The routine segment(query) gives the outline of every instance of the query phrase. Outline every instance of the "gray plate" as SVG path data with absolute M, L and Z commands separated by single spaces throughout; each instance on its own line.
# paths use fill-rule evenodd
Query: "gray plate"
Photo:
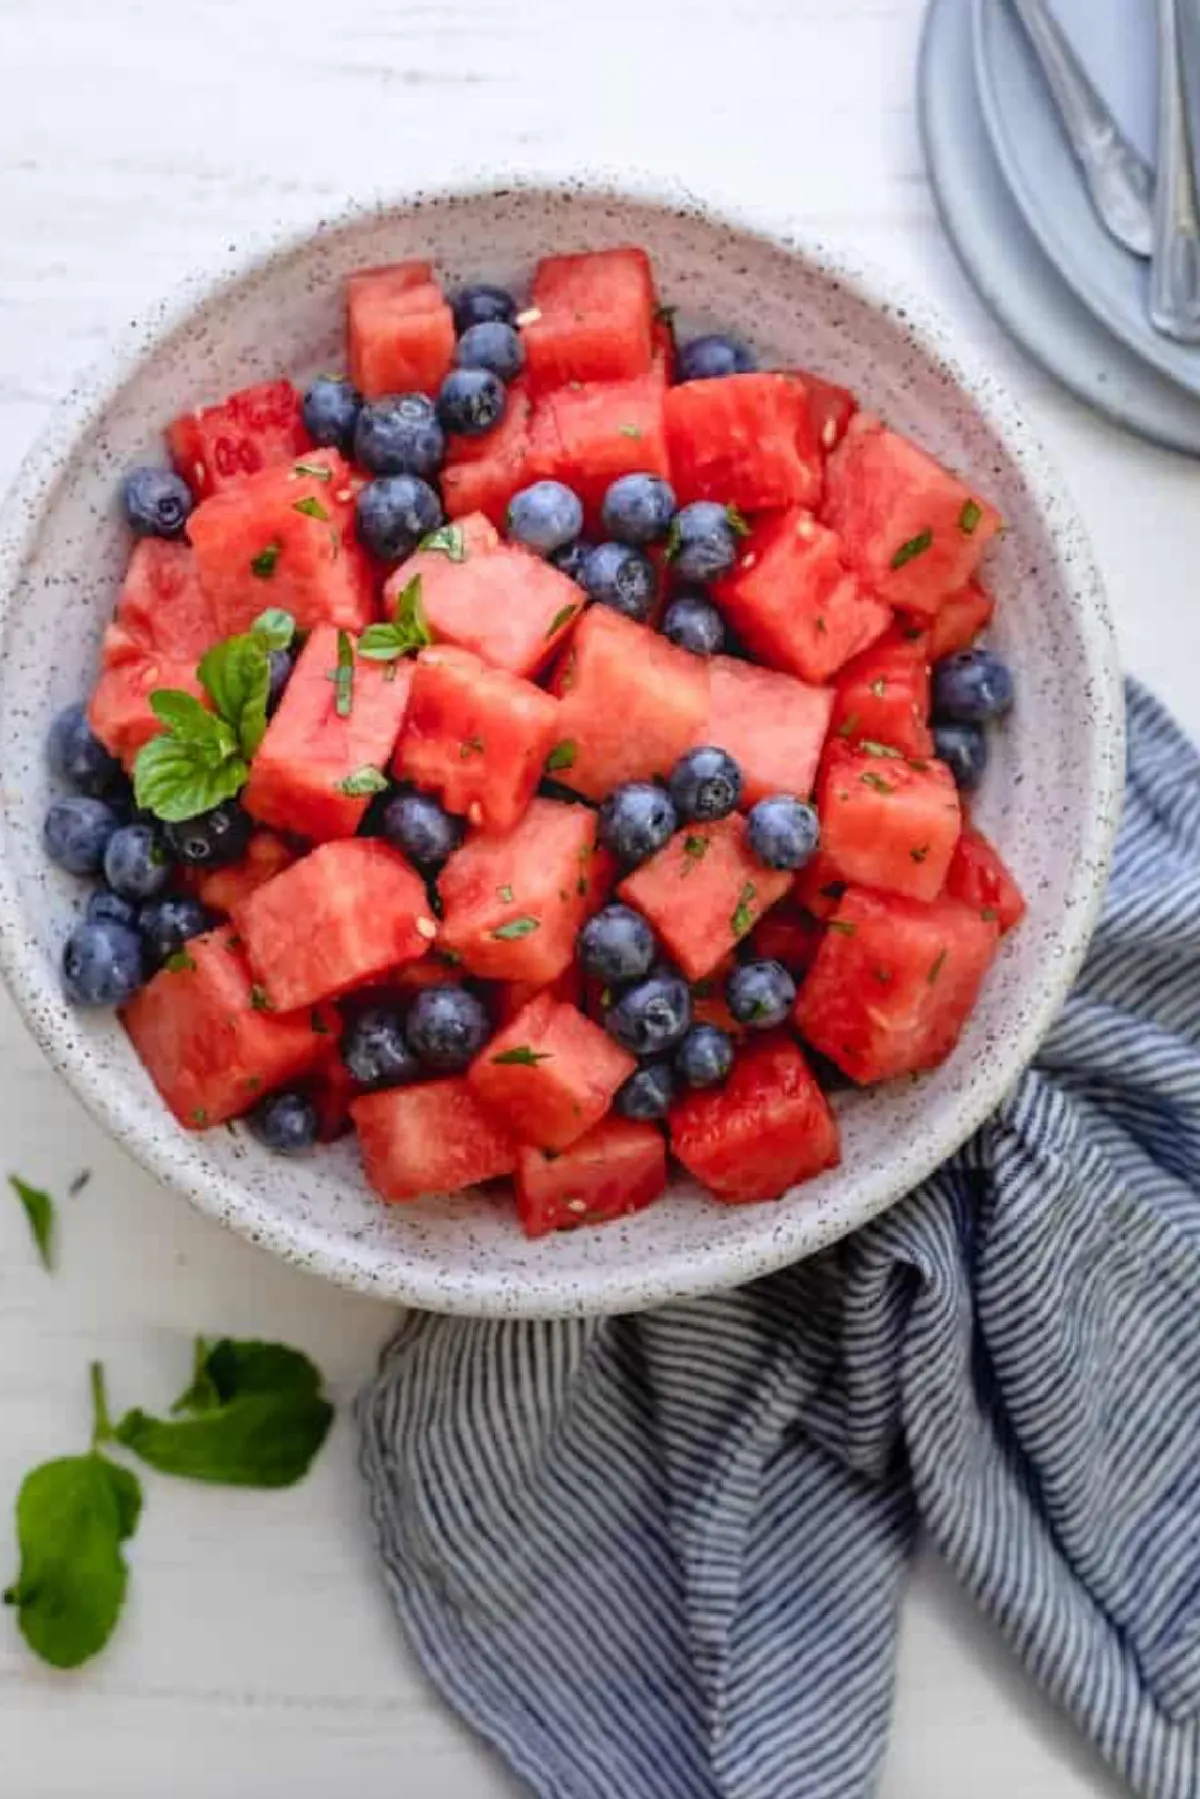
M 1200 456 L 1200 401 L 1157 373 L 1107 331 L 1065 285 L 1027 227 L 1006 186 L 980 117 L 973 71 L 970 15 L 962 0 L 933 0 L 926 19 L 919 74 L 918 100 L 927 167 L 943 224 L 968 274 L 989 309 L 1032 356 L 1080 398 L 1119 423 L 1166 447 Z
M 988 135 L 1013 196 L 1047 256 L 1090 311 L 1145 362 L 1200 397 L 1200 348 L 1177 344 L 1155 332 L 1147 314 L 1148 263 L 1126 252 L 1108 235 L 1095 214 L 1029 44 L 1008 0 L 972 0 L 971 19 L 976 82 Z M 1057 0 L 1055 10 L 1083 54 L 1086 45 L 1094 77 L 1116 109 L 1136 112 L 1138 127 L 1134 134 L 1144 149 L 1149 134 L 1142 95 L 1152 53 L 1153 10 L 1144 0 L 1087 0 L 1086 11 L 1077 0 Z M 1118 43 L 1128 55 L 1119 95 L 1112 90 Z

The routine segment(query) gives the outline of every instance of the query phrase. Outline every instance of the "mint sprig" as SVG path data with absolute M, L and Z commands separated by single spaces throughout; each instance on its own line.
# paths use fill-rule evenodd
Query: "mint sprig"
M 359 655 L 369 660 L 390 662 L 414 653 L 433 642 L 433 637 L 425 617 L 421 597 L 421 576 L 415 575 L 397 596 L 392 623 L 369 625 L 359 641 Z

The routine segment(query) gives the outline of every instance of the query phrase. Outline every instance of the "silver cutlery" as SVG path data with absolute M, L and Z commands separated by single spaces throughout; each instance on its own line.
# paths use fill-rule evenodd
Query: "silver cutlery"
M 1097 214 L 1113 238 L 1136 256 L 1150 257 L 1155 245 L 1154 173 L 1126 139 L 1049 8 L 1045 0 L 1011 0 L 1036 53 Z
M 1194 56 L 1198 47 L 1194 37 L 1183 38 L 1178 0 L 1157 0 L 1159 70 L 1158 173 L 1148 312 L 1157 331 L 1183 343 L 1200 343 L 1200 221 L 1189 114 L 1189 85 L 1184 58 Z M 1192 97 L 1200 99 L 1193 86 Z

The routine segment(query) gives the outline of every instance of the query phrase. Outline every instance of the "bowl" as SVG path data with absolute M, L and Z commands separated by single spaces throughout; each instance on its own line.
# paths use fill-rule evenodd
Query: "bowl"
M 1111 622 L 1082 525 L 1014 405 L 985 371 L 970 369 L 925 307 L 856 272 L 840 254 L 735 204 L 704 204 L 677 187 L 626 174 L 555 182 L 521 178 L 475 182 L 347 214 L 225 276 L 189 279 L 162 309 L 133 328 L 104 369 L 70 394 L 23 469 L 0 522 L 0 759 L 5 787 L 0 840 L 0 968 L 35 1038 L 91 1113 L 150 1170 L 208 1214 L 291 1263 L 366 1293 L 438 1311 L 547 1317 L 628 1310 L 742 1283 L 811 1253 L 873 1218 L 925 1177 L 984 1120 L 1032 1057 L 1076 973 L 1098 910 L 1119 812 L 1123 763 L 1121 686 Z M 869 406 L 977 483 L 1001 508 L 1009 528 L 989 567 L 999 601 L 994 640 L 1018 672 L 1019 706 L 998 742 L 977 812 L 1027 892 L 1029 917 L 1006 943 L 957 1051 L 930 1076 L 839 1097 L 843 1166 L 767 1205 L 724 1207 L 680 1177 L 662 1202 L 629 1220 L 528 1243 L 508 1206 L 486 1191 L 385 1209 L 365 1188 L 352 1139 L 299 1163 L 273 1158 L 237 1127 L 189 1135 L 168 1116 L 115 1019 L 70 1011 L 58 991 L 59 948 L 80 906 L 79 886 L 44 860 L 39 827 L 50 793 L 42 742 L 54 711 L 87 689 L 129 544 L 114 499 L 125 467 L 161 455 L 159 430 L 176 413 L 283 370 L 300 378 L 342 362 L 340 281 L 353 268 L 419 255 L 433 260 L 449 285 L 479 277 L 519 283 L 547 252 L 643 243 L 684 328 L 728 326 L 745 334 L 769 365 L 811 367 L 855 388 Z

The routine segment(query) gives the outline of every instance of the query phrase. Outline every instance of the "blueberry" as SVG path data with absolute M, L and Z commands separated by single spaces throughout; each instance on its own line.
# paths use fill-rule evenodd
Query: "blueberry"
M 705 583 L 716 579 L 730 570 L 737 559 L 739 535 L 732 520 L 738 516 L 716 501 L 696 501 L 676 513 L 668 541 L 668 555 L 677 574 L 684 580 Z
M 689 987 L 681 977 L 673 974 L 654 974 L 624 992 L 604 1017 L 606 1029 L 623 1048 L 636 1056 L 657 1055 L 672 1049 L 684 1036 L 692 1023 L 692 1001 Z
M 158 827 L 145 823 L 132 823 L 118 828 L 109 839 L 104 856 L 104 875 L 109 886 L 121 897 L 137 901 L 149 900 L 162 892 L 171 875 L 171 857 Z
M 551 553 L 548 559 L 556 568 L 576 582 L 581 582 L 582 570 L 587 557 L 591 552 L 594 546 L 582 538 L 578 538 L 562 548 Z
M 487 1015 L 479 999 L 460 986 L 447 984 L 424 989 L 418 996 L 409 1013 L 406 1026 L 407 1043 L 423 1065 L 442 1071 L 456 1071 L 465 1068 L 483 1046 L 489 1034 Z
M 742 340 L 730 334 L 716 333 L 696 338 L 678 347 L 676 362 L 676 377 L 679 382 L 718 378 L 740 373 L 753 372 L 758 367 L 756 355 Z
M 778 794 L 761 799 L 750 811 L 747 822 L 750 846 L 755 857 L 766 866 L 778 870 L 794 870 L 803 867 L 815 854 L 819 841 L 819 819 L 814 807 L 792 795 Z
M 726 645 L 726 630 L 723 616 L 717 607 L 702 594 L 684 592 L 677 595 L 667 608 L 662 620 L 662 633 L 672 643 L 697 655 L 708 656 L 719 654 Z
M 76 702 L 59 711 L 51 724 L 47 739 L 47 761 L 52 774 L 81 793 L 94 798 L 104 797 L 123 784 L 123 775 L 120 764 L 108 751 L 91 730 L 83 703 Z
M 517 303 L 505 289 L 490 284 L 480 283 L 471 285 L 459 291 L 453 298 L 452 306 L 456 331 L 461 334 L 478 324 L 495 321 L 511 324 L 516 317 Z
M 622 543 L 637 546 L 649 544 L 666 536 L 676 505 L 673 489 L 662 476 L 646 473 L 629 473 L 618 478 L 607 488 L 602 505 L 602 523 L 608 537 Z
M 349 380 L 322 375 L 314 381 L 302 397 L 302 416 L 306 430 L 316 445 L 335 447 L 348 457 L 353 455 L 356 428 L 363 405 L 363 397 Z
M 724 750 L 715 746 L 702 746 L 686 752 L 674 765 L 667 783 L 671 798 L 680 819 L 690 822 L 712 822 L 724 818 L 736 810 L 742 792 L 742 773 L 736 761 Z
M 172 471 L 156 467 L 140 467 L 130 471 L 122 483 L 121 498 L 126 519 L 133 531 L 140 536 L 151 536 L 171 539 L 180 537 L 194 504 L 191 492 L 186 482 Z
M 422 538 L 441 524 L 443 515 L 440 499 L 434 488 L 415 475 L 398 474 L 374 480 L 361 489 L 356 504 L 357 536 L 370 552 L 385 562 L 396 562 L 411 554 Z
M 145 902 L 138 915 L 138 926 L 147 949 L 148 959 L 156 965 L 162 964 L 181 950 L 190 939 L 204 934 L 215 927 L 217 920 L 200 901 L 188 895 L 170 895 Z
M 617 1111 L 627 1118 L 638 1120 L 655 1120 L 666 1116 L 675 1092 L 675 1078 L 670 1063 L 663 1061 L 645 1063 L 629 1077 L 617 1092 L 614 1102 Z
M 247 1122 L 252 1135 L 266 1148 L 277 1154 L 298 1155 L 310 1150 L 316 1142 L 318 1133 L 318 1116 L 313 1102 L 303 1093 L 296 1091 L 283 1091 L 268 1096 L 259 1103 L 248 1116 Z
M 732 971 L 726 985 L 726 1001 L 733 1018 L 741 1024 L 758 1029 L 771 1028 L 781 1023 L 788 1015 L 796 998 L 796 987 L 792 976 L 780 961 L 762 960 L 741 964 Z
M 544 555 L 561 551 L 577 539 L 583 525 L 583 509 L 580 500 L 571 489 L 558 481 L 542 480 L 517 492 L 510 501 L 507 513 L 507 528 L 510 538 Z
M 222 866 L 238 861 L 245 852 L 255 827 L 252 819 L 235 801 L 229 800 L 184 822 L 169 824 L 164 828 L 168 844 L 175 858 L 189 865 L 207 868 Z
M 61 966 L 62 985 L 67 999 L 74 1005 L 84 1007 L 115 1006 L 128 1001 L 144 983 L 147 973 L 142 939 L 134 929 L 111 920 L 85 920 L 74 929 L 64 945 Z
M 734 1058 L 734 1043 L 728 1033 L 710 1024 L 694 1025 L 682 1039 L 675 1053 L 675 1066 L 681 1079 L 692 1088 L 710 1087 L 724 1081 L 732 1069 Z
M 989 754 L 987 738 L 980 726 L 964 723 L 934 724 L 933 733 L 935 755 L 948 765 L 958 787 L 964 791 L 973 791 L 980 785 L 988 764 Z
M 137 905 L 106 888 L 102 888 L 90 894 L 85 911 L 85 919 L 91 923 L 107 922 L 114 923 L 133 929 L 137 928 L 139 909 Z
M 412 863 L 424 873 L 435 873 L 462 843 L 465 832 L 464 820 L 449 812 L 430 795 L 402 793 L 389 796 L 380 818 L 380 835 L 407 856 Z
M 507 384 L 519 374 L 524 362 L 524 348 L 518 332 L 509 323 L 495 320 L 481 322 L 468 327 L 459 339 L 455 354 L 456 366 L 489 370 Z
M 267 710 L 268 716 L 272 715 L 277 709 L 293 672 L 294 665 L 291 653 L 284 649 L 270 649 L 268 653 L 268 662 L 269 680 L 267 702 Z
M 579 579 L 590 598 L 638 622 L 644 622 L 652 611 L 656 595 L 656 576 L 653 564 L 641 550 L 629 545 L 606 541 L 593 548 L 584 560 Z
M 364 404 L 358 417 L 354 437 L 354 457 L 359 463 L 374 475 L 389 476 L 404 474 L 428 478 L 437 475 L 445 456 L 445 437 L 433 403 L 422 393 L 386 395 Z
M 51 860 L 74 875 L 88 876 L 100 873 L 108 844 L 120 824 L 118 816 L 111 806 L 100 799 L 74 796 L 53 801 L 45 815 L 43 826 L 43 847 Z
M 654 962 L 657 947 L 653 931 L 641 914 L 622 904 L 614 903 L 604 907 L 586 922 L 578 936 L 578 958 L 585 973 L 609 985 L 617 986 L 639 980 L 648 974 Z
M 630 782 L 616 788 L 601 805 L 599 828 L 601 840 L 627 867 L 640 864 L 661 849 L 678 827 L 678 817 L 670 797 L 665 790 L 651 783 Z
M 1007 665 L 986 647 L 965 650 L 939 661 L 933 669 L 932 692 L 933 717 L 939 722 L 981 724 L 1001 716 L 1012 708 L 1015 693 L 1013 677 Z
M 437 416 L 444 430 L 457 435 L 478 436 L 490 431 L 502 417 L 506 402 L 506 390 L 503 382 L 487 368 L 459 368 L 451 371 L 442 383 L 437 400 Z
M 405 1038 L 403 1018 L 399 1011 L 387 1005 L 375 1005 L 366 1008 L 350 1022 L 341 1041 L 341 1057 L 347 1069 L 362 1086 L 372 1089 L 389 1087 L 413 1081 L 418 1073 L 418 1063 Z

